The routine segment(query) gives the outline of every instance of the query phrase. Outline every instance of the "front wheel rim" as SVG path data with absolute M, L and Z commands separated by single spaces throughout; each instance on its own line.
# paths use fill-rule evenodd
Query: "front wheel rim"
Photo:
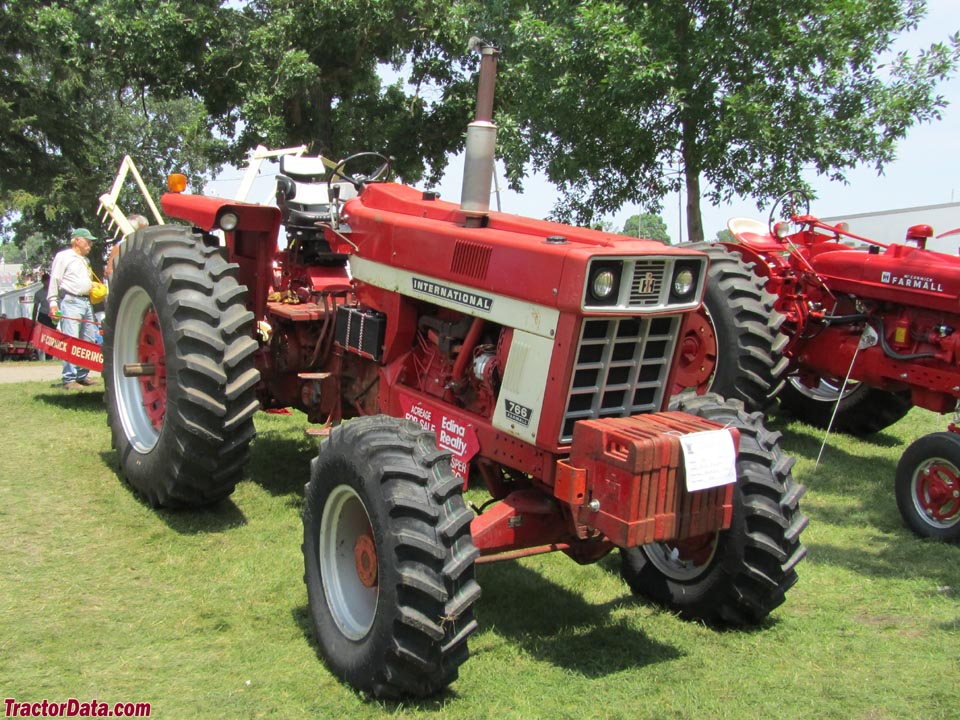
M 950 529 L 960 524 L 960 472 L 954 464 L 942 458 L 933 457 L 918 466 L 914 472 L 911 481 L 911 496 L 915 511 L 927 524 L 940 529 Z
M 716 373 L 718 353 L 715 324 L 704 307 L 702 312 L 692 313 L 685 322 L 680 342 L 679 360 L 676 371 L 674 395 L 688 388 L 694 388 L 698 394 L 704 394 L 709 389 Z
M 347 638 L 356 641 L 364 637 L 372 627 L 377 609 L 379 592 L 376 550 L 368 513 L 359 495 L 350 486 L 340 485 L 332 491 L 324 507 L 319 531 L 318 548 L 321 575 L 327 606 L 336 625 Z
M 719 534 L 712 533 L 693 537 L 679 542 L 663 542 L 646 545 L 641 548 L 648 559 L 663 575 L 675 581 L 686 582 L 697 580 L 710 565 L 716 554 Z
M 164 345 L 157 312 L 148 294 L 143 288 L 133 287 L 124 295 L 118 310 L 114 335 L 112 381 L 115 391 L 117 407 L 123 429 L 133 449 L 142 454 L 149 452 L 156 446 L 164 421 L 167 397 L 166 388 L 166 362 Z M 128 377 L 123 373 L 126 364 L 152 365 L 154 374 Z

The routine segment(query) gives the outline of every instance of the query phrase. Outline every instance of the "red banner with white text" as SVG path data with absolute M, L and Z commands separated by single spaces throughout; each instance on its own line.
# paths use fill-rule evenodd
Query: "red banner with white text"
M 103 356 L 101 346 L 66 335 L 54 329 L 40 323 L 36 323 L 31 338 L 31 344 L 40 351 L 82 367 L 96 371 L 101 372 L 103 367 Z

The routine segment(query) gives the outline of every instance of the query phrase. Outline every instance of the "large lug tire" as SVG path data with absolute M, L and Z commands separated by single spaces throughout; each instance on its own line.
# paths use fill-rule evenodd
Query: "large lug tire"
M 922 437 L 910 445 L 901 457 L 896 470 L 895 490 L 898 508 L 905 523 L 916 535 L 955 543 L 960 541 L 960 436 L 951 432 L 940 432 Z
M 449 453 L 437 449 L 434 435 L 413 423 L 382 415 L 354 420 L 334 429 L 312 462 L 303 515 L 305 579 L 315 636 L 328 669 L 352 686 L 379 698 L 426 697 L 443 689 L 458 677 L 458 668 L 468 657 L 467 639 L 477 628 L 472 609 L 481 592 L 474 576 L 474 563 L 479 554 L 469 533 L 472 516 L 462 499 L 462 481 L 451 472 Z
M 225 261 L 220 248 L 206 246 L 188 227 L 159 226 L 144 229 L 122 243 L 111 283 L 104 324 L 104 374 L 107 417 L 123 477 L 151 506 L 196 507 L 212 504 L 230 494 L 241 477 L 255 432 L 252 418 L 259 406 L 254 392 L 260 376 L 254 365 L 253 314 L 245 308 L 246 288 L 236 282 L 236 266 Z M 132 378 L 124 375 L 124 365 L 141 364 L 147 374 Z
M 783 455 L 778 444 L 780 435 L 765 429 L 759 413 L 747 414 L 739 401 L 725 401 L 714 395 L 682 398 L 674 404 L 676 408 L 701 417 L 738 428 L 740 435 L 732 524 L 728 530 L 675 543 L 666 542 L 621 549 L 621 574 L 633 591 L 686 617 L 719 626 L 744 626 L 757 624 L 784 601 L 785 593 L 797 581 L 796 566 L 806 553 L 799 536 L 809 521 L 799 510 L 799 500 L 805 488 L 794 483 L 791 474 L 793 458 Z
M 698 394 L 709 392 L 743 402 L 748 410 L 765 410 L 773 403 L 783 383 L 783 376 L 789 360 L 782 353 L 789 340 L 780 330 L 785 317 L 774 309 L 775 297 L 764 289 L 764 282 L 740 256 L 722 245 L 706 243 L 696 243 L 686 246 L 706 253 L 710 260 L 703 304 L 698 312 L 688 315 L 681 330 L 679 367 L 673 390 L 674 395 L 692 389 Z
M 780 402 L 782 409 L 800 421 L 824 429 L 829 426 L 838 398 L 840 399 L 833 422 L 832 430 L 857 436 L 870 434 L 881 431 L 903 418 L 912 407 L 910 392 L 890 392 L 871 387 L 863 383 L 849 381 L 841 399 L 839 385 L 823 380 L 815 387 L 805 386 L 796 376 L 789 376 L 780 394 Z

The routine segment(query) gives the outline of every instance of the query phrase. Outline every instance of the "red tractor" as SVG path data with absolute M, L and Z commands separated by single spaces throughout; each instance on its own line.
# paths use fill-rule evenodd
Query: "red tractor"
M 804 489 L 791 480 L 791 462 L 758 415 L 713 395 L 687 397 L 671 405 L 684 319 L 700 307 L 708 258 L 698 251 L 488 211 L 495 129 L 491 122 L 495 49 L 482 51 L 478 120 L 469 126 L 463 201 L 457 206 L 429 193 L 387 181 L 391 160 L 376 153 L 360 153 L 337 163 L 301 156 L 281 159 L 276 208 L 172 191 L 161 198 L 165 215 L 188 223 L 147 227 L 126 238 L 116 256 L 105 322 L 104 365 L 108 420 L 122 475 L 139 494 L 158 507 L 204 506 L 228 496 L 243 475 L 258 409 L 297 407 L 329 433 L 313 462 L 305 493 L 303 549 L 309 606 L 321 654 L 332 673 L 377 697 L 428 696 L 451 684 L 467 654 L 467 638 L 477 629 L 475 564 L 559 550 L 578 563 L 592 563 L 618 547 L 622 575 L 633 591 L 689 617 L 724 626 L 757 624 L 782 602 L 805 552 L 799 536 L 808 522 L 797 506 Z M 472 512 L 462 497 L 467 482 L 490 497 Z M 288 245 L 277 249 L 282 224 Z
M 777 201 L 766 223 L 747 219 L 730 220 L 729 229 L 736 241 L 700 246 L 711 258 L 710 279 L 700 317 L 688 321 L 683 335 L 690 348 L 685 384 L 739 398 L 751 406 L 763 406 L 777 391 L 782 408 L 813 426 L 861 435 L 876 432 L 898 421 L 915 405 L 940 413 L 956 412 L 960 389 L 960 258 L 925 249 L 933 230 L 925 224 L 908 228 L 905 243 L 888 245 L 852 234 L 845 225 L 829 225 L 810 215 L 807 195 L 792 190 Z M 953 422 L 947 431 L 921 437 L 905 451 L 896 470 L 896 500 L 905 523 L 920 536 L 960 541 L 960 428 Z M 750 325 L 781 333 L 773 345 L 780 348 L 783 368 L 789 363 L 782 389 L 775 379 L 779 366 L 750 385 L 740 372 L 737 386 L 729 380 L 729 368 L 743 368 L 750 356 L 730 343 L 733 331 Z M 765 319 L 746 320 L 735 299 L 748 288 L 776 309 Z M 736 284 L 719 274 L 725 268 L 739 274 Z

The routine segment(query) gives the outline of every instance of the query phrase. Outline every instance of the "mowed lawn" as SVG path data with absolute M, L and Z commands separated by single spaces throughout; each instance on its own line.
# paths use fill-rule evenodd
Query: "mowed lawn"
M 305 417 L 258 414 L 258 434 L 247 476 L 230 499 L 205 512 L 158 512 L 142 504 L 116 476 L 100 387 L 69 395 L 41 381 L 0 386 L 0 697 L 21 701 L 150 702 L 152 718 L 578 718 L 671 719 L 741 718 L 944 719 L 960 717 L 960 547 L 919 540 L 902 527 L 893 496 L 893 474 L 901 451 L 918 436 L 946 428 L 947 419 L 914 409 L 902 422 L 864 442 L 833 435 L 820 469 L 814 467 L 821 435 L 806 425 L 776 421 L 784 449 L 798 458 L 794 476 L 809 489 L 801 507 L 811 520 L 803 539 L 809 555 L 799 568 L 800 580 L 763 628 L 719 633 L 634 598 L 619 578 L 616 553 L 593 566 L 581 567 L 559 554 L 478 567 L 483 593 L 477 613 L 481 628 L 471 641 L 472 656 L 449 691 L 434 699 L 403 704 L 373 702 L 334 680 L 319 660 L 310 630 L 300 549 L 302 492 L 316 441 L 305 434 Z

